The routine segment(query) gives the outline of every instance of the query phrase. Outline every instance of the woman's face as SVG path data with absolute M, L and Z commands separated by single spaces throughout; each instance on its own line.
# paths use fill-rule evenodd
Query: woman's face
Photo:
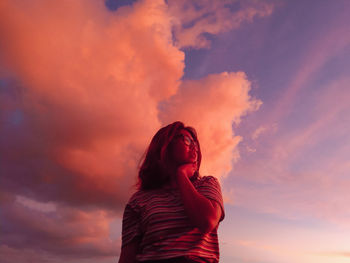
M 179 132 L 179 134 L 174 137 L 171 147 L 171 153 L 173 160 L 174 161 L 176 165 L 180 165 L 188 163 L 193 163 L 197 162 L 198 154 L 198 149 L 197 144 L 194 140 L 191 134 L 191 133 L 184 129 Z

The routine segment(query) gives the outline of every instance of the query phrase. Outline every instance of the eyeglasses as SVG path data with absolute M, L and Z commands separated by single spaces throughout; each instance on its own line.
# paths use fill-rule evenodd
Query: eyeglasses
M 179 134 L 175 137 L 181 137 L 183 141 L 186 144 L 184 145 L 191 146 L 191 145 L 196 149 L 194 150 L 198 151 L 198 147 L 199 149 L 197 142 L 196 143 L 193 139 L 186 135 L 182 134 Z

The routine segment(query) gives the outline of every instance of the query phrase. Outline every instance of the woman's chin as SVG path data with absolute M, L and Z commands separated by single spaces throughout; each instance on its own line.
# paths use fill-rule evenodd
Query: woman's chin
M 193 164 L 197 162 L 197 158 L 190 158 L 189 161 L 189 163 L 193 163 Z
M 190 153 L 189 156 L 190 159 L 194 161 L 192 162 L 196 162 L 197 160 L 197 154 L 195 153 Z

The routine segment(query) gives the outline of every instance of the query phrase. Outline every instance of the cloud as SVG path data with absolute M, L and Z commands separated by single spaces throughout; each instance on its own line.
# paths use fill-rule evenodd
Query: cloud
M 185 80 L 180 87 L 178 92 L 164 103 L 159 117 L 164 124 L 179 119 L 196 127 L 201 144 L 203 159 L 201 171 L 205 174 L 213 174 L 219 177 L 227 175 L 232 168 L 232 161 L 237 160 L 239 156 L 236 146 L 241 140 L 241 136 L 234 136 L 232 130 L 232 123 L 240 123 L 240 118 L 250 111 L 257 110 L 261 103 L 260 101 L 253 99 L 249 96 L 250 84 L 244 73 L 224 73 L 211 75 L 198 80 Z
M 263 134 L 269 132 L 269 131 L 274 133 L 274 131 L 275 133 L 277 129 L 277 125 L 276 123 L 272 125 L 262 125 L 257 128 L 253 133 L 251 137 L 254 140 L 258 139 L 258 137 L 259 137 Z
M 263 138 L 258 136 L 255 142 L 259 154 L 241 159 L 234 168 L 236 187 L 233 192 L 227 191 L 230 199 L 234 199 L 236 205 L 263 213 L 270 213 L 282 218 L 301 220 L 315 220 L 329 222 L 345 229 L 349 229 L 349 219 L 350 211 L 347 207 L 350 197 L 348 190 L 350 186 L 350 181 L 347 177 L 350 165 L 348 159 L 349 153 L 348 136 L 349 124 L 343 120 L 349 115 L 349 108 L 348 104 L 349 94 L 347 90 L 349 78 L 347 77 L 318 86 L 318 94 L 314 96 L 313 101 L 307 108 L 302 110 L 304 115 L 299 120 L 305 125 L 293 125 L 283 129 L 279 129 L 273 134 L 266 134 Z
M 112 214 L 104 210 L 84 211 L 64 206 L 58 206 L 56 212 L 42 212 L 34 211 L 18 202 L 3 204 L 2 207 L 3 212 L 1 226 L 2 232 L 2 236 L 8 246 L 18 249 L 39 249 L 64 257 L 71 256 L 84 258 L 89 257 L 104 256 L 108 255 L 112 256 L 116 254 L 115 246 L 120 245 L 118 240 L 113 241 L 108 239 L 109 231 L 109 223 L 112 218 Z
M 47 254 L 46 255 L 40 254 L 33 250 L 29 249 L 16 249 L 12 247 L 10 247 L 6 245 L 0 245 L 0 252 L 2 256 L 2 262 L 4 263 L 19 262 L 27 263 L 34 262 L 42 262 L 44 263 L 49 262 L 53 262 Z
M 30 2 L 6 1 L 0 2 L 0 108 L 1 167 L 2 181 L 0 187 L 2 209 L 1 222 L 3 230 L 1 251 L 15 260 L 15 251 L 22 250 L 35 261 L 54 262 L 51 256 L 67 259 L 84 257 L 108 257 L 117 255 L 121 240 L 110 237 L 114 217 L 120 216 L 133 185 L 136 181 L 138 163 L 153 134 L 163 125 L 175 120 L 181 120 L 199 131 L 204 156 L 203 171 L 219 176 L 226 175 L 239 155 L 236 147 L 241 138 L 232 134 L 232 122 L 239 123 L 241 117 L 259 107 L 260 102 L 249 97 L 250 83 L 244 73 L 223 73 L 209 76 L 199 80 L 180 80 L 184 70 L 184 53 L 173 42 L 173 15 L 164 1 L 143 0 L 110 13 L 100 1 L 53 1 L 35 0 Z
M 1 155 L 2 179 L 1 190 L 6 211 L 1 215 L 4 232 L 2 236 L 4 249 L 10 253 L 12 248 L 29 248 L 40 253 L 46 253 L 75 258 L 81 255 L 98 256 L 116 256 L 120 246 L 116 240 L 109 240 L 109 225 L 113 216 L 120 215 L 136 178 L 137 166 L 146 145 L 160 124 L 158 117 L 158 102 L 169 97 L 175 93 L 184 68 L 184 54 L 172 44 L 171 25 L 167 16 L 166 7 L 163 1 L 140 1 L 129 7 L 124 7 L 115 12 L 108 11 L 100 1 L 55 1 L 49 4 L 45 1 L 33 1 L 29 4 L 12 1 L 2 1 L 0 7 L 1 58 L 2 77 L 0 98 L 1 108 L 1 139 Z M 44 213 L 49 208 L 44 204 L 52 204 L 55 213 Z
M 272 12 L 274 7 L 273 2 L 263 1 L 218 1 L 198 0 L 194 1 L 178 0 L 169 1 L 170 12 L 173 16 L 174 30 L 177 46 L 181 48 L 206 48 L 210 46 L 210 41 L 207 35 L 213 35 L 231 30 L 237 28 L 242 24 L 246 22 L 251 22 L 257 17 L 264 17 L 270 15 Z
M 140 157 L 149 138 L 159 126 L 157 105 L 160 100 L 168 98 L 176 92 L 179 79 L 182 75 L 184 54 L 171 44 L 171 26 L 165 10 L 166 6 L 162 1 L 141 1 L 132 7 L 125 7 L 114 13 L 108 11 L 101 3 L 77 1 L 72 2 L 56 1 L 49 5 L 44 1 L 35 1 L 29 5 L 6 1 L 2 3 L 1 16 L 1 24 L 7 25 L 1 29 L 1 37 L 6 40 L 1 52 L 7 58 L 5 66 L 12 69 L 18 78 L 18 89 L 12 98 L 4 92 L 2 98 L 6 126 L 1 135 L 9 139 L 2 146 L 2 151 L 7 151 L 5 172 L 13 175 L 7 187 L 10 191 L 11 183 L 17 180 L 26 182 L 37 197 L 51 195 L 49 199 L 54 199 L 70 203 L 107 204 L 115 207 L 115 200 L 121 200 L 128 190 L 121 186 L 123 182 L 130 185 Z M 21 115 L 21 119 L 17 124 L 13 123 L 13 116 L 17 111 Z M 54 194 L 52 187 L 56 188 L 58 193 Z

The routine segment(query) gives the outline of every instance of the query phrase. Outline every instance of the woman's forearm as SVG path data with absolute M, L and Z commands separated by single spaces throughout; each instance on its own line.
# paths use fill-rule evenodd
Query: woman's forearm
M 212 230 L 216 226 L 217 220 L 216 216 L 217 214 L 215 208 L 209 199 L 200 194 L 195 188 L 189 178 L 184 174 L 177 176 L 177 183 L 180 190 L 185 209 L 186 212 L 191 222 L 198 228 L 203 232 L 208 232 Z

